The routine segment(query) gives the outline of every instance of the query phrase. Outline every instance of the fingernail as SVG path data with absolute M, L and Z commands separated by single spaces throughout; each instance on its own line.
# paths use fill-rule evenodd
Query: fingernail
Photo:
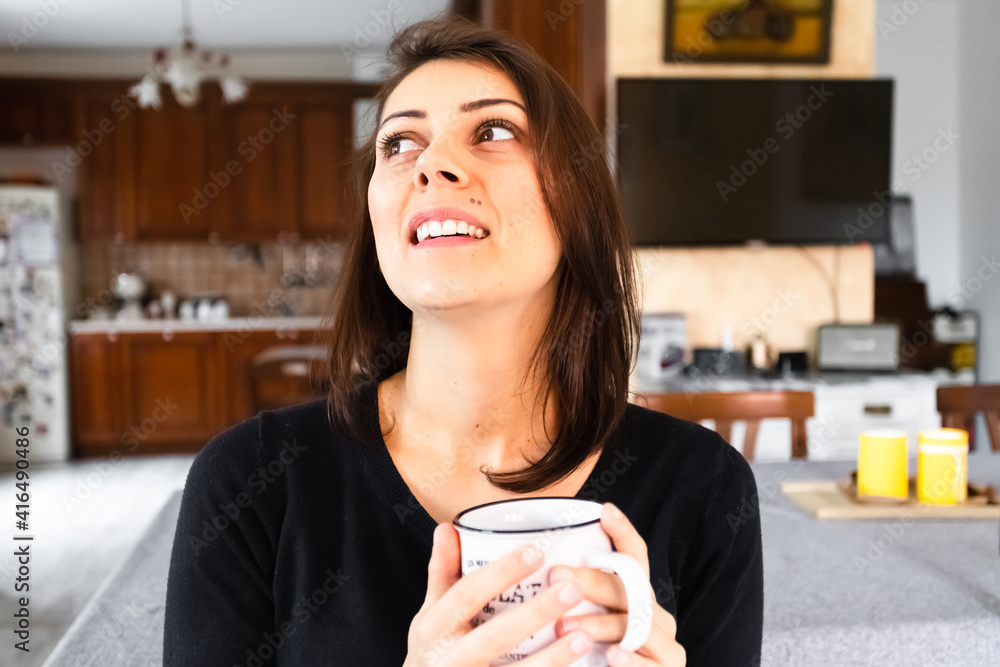
M 580 595 L 575 586 L 571 584 L 565 584 L 559 594 L 559 599 L 564 603 L 568 605 L 574 605 L 580 601 Z
M 579 655 L 588 652 L 591 648 L 592 644 L 589 638 L 586 634 L 581 632 L 574 637 L 571 643 L 571 648 L 575 654 Z
M 525 563 L 531 565 L 537 564 L 544 556 L 543 552 L 535 546 L 526 546 L 522 552 L 522 558 Z
M 550 583 L 554 583 L 560 581 L 572 580 L 572 573 L 567 567 L 554 567 L 550 572 Z
M 606 653 L 606 657 L 610 666 L 611 667 L 625 667 L 628 663 L 628 653 L 618 647 L 618 646 L 614 645 L 609 647 Z
M 577 619 L 570 617 L 564 617 L 561 621 L 561 627 L 563 634 L 569 634 L 580 627 L 580 623 Z
M 614 505 L 610 503 L 606 503 L 604 507 L 608 517 L 613 520 L 620 520 L 623 515 L 621 511 Z
M 438 545 L 440 541 L 443 529 L 441 526 L 444 524 L 439 524 L 433 532 L 433 544 Z

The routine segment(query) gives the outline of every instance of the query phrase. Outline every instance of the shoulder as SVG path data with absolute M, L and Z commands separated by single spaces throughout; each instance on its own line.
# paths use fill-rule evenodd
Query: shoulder
M 189 474 L 189 480 L 203 481 L 206 486 L 217 486 L 231 484 L 246 485 L 248 479 L 261 470 L 266 470 L 272 461 L 289 462 L 320 443 L 331 442 L 332 429 L 327 418 L 324 400 L 309 403 L 275 411 L 261 412 L 253 417 L 226 429 L 211 439 L 196 456 Z
M 331 431 L 326 412 L 326 401 L 321 399 L 313 402 L 272 411 L 264 411 L 244 421 L 227 428 L 212 438 L 206 446 L 199 452 L 197 459 L 213 460 L 220 457 L 238 460 L 242 460 L 255 450 L 261 453 L 282 439 L 312 436 Z
M 623 430 L 632 447 L 650 464 L 658 468 L 666 467 L 683 474 L 691 474 L 704 479 L 727 482 L 739 479 L 753 479 L 753 474 L 749 464 L 739 452 L 714 431 L 701 425 L 633 404 L 628 404 L 623 422 Z
M 747 503 L 756 503 L 756 483 L 751 467 L 739 452 L 714 431 L 697 424 L 629 403 L 618 437 L 613 444 L 615 451 L 608 456 L 610 473 L 602 473 L 612 496 L 625 507 L 630 507 L 637 520 L 672 526 L 671 534 L 682 529 L 692 540 L 697 533 L 725 525 L 727 518 L 746 511 Z

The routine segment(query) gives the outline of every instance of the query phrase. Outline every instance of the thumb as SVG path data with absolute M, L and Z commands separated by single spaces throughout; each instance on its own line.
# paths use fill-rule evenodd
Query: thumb
M 450 523 L 441 523 L 436 527 L 434 532 L 432 552 L 428 568 L 428 582 L 425 602 L 432 603 L 440 599 L 461 577 L 461 559 L 459 538 L 456 530 Z

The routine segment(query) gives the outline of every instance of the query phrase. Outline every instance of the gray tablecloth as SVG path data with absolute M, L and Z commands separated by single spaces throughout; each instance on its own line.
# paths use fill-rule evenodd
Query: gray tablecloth
M 779 482 L 837 478 L 851 471 L 853 463 L 797 462 L 754 465 L 761 501 L 765 578 L 765 614 L 763 666 L 877 665 L 881 667 L 1000 665 L 1000 525 L 996 522 L 962 522 L 820 521 L 811 518 L 780 493 Z M 149 667 L 160 665 L 167 569 L 180 498 L 179 492 L 167 503 L 127 561 L 108 578 L 50 656 L 45 667 Z M 970 479 L 1000 485 L 1000 455 L 980 454 L 970 457 Z
M 762 463 L 753 465 L 760 495 L 765 569 L 765 632 L 762 665 L 802 665 L 955 666 L 1000 665 L 1000 521 L 815 520 L 780 493 L 780 481 L 834 480 L 854 470 L 854 463 L 823 463 L 799 461 L 788 463 Z M 1000 486 L 1000 454 L 970 454 L 968 478 Z
M 170 554 L 180 508 L 181 491 L 171 496 L 157 515 L 138 544 L 125 561 L 109 575 L 67 631 L 45 663 L 43 667 L 159 667 L 162 663 L 163 630 L 167 578 Z

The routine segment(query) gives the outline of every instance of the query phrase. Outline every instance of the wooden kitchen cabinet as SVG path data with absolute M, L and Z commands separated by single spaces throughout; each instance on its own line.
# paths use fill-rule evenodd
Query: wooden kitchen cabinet
M 73 124 L 73 98 L 63 93 L 59 82 L 32 80 L 0 79 L 0 146 L 48 146 L 69 144 L 74 141 Z
M 70 375 L 73 446 L 76 456 L 118 456 L 197 451 L 222 430 L 254 415 L 248 380 L 249 359 L 273 346 L 309 345 L 315 341 L 315 330 L 268 330 L 158 333 L 77 333 L 71 334 Z M 310 401 L 314 393 L 302 390 L 298 382 L 276 387 L 290 403 Z
M 345 235 L 343 221 L 346 209 L 348 165 L 353 147 L 352 98 L 343 97 L 321 103 L 317 101 L 303 104 L 298 108 L 299 122 L 297 174 L 298 199 L 300 203 L 297 213 L 299 234 L 304 238 L 342 239 Z
M 161 109 L 140 109 L 127 94 L 129 81 L 100 81 L 85 88 L 65 93 L 76 97 L 77 156 L 75 170 L 79 195 L 78 236 L 83 242 L 181 240 L 206 240 L 214 230 L 215 202 L 209 199 L 202 201 L 197 193 L 204 193 L 209 176 L 210 149 L 208 142 L 212 115 L 207 101 L 192 109 L 182 108 L 166 94 Z
M 220 234 L 224 239 L 236 241 L 270 239 L 296 230 L 297 211 L 299 204 L 296 194 L 296 135 L 295 114 L 281 96 L 257 94 L 245 101 L 219 110 L 222 119 L 217 136 L 219 158 L 213 165 L 214 182 L 226 184 L 219 191 Z
M 129 107 L 122 107 L 111 90 L 104 92 L 92 92 L 80 101 L 78 122 L 79 136 L 92 138 L 83 140 L 87 156 L 74 152 L 67 155 L 66 167 L 74 169 L 78 185 L 77 234 L 82 241 L 109 241 L 122 242 L 125 238 L 125 230 L 131 215 L 125 205 L 131 200 L 121 192 L 120 174 L 131 169 L 130 143 L 124 139 L 130 120 L 129 115 L 121 116 Z M 70 155 L 76 156 L 77 164 L 69 164 Z
M 231 182 L 220 198 L 223 208 L 221 216 L 226 222 L 221 238 L 232 240 L 338 238 L 343 236 L 342 219 L 345 212 L 345 186 L 348 164 L 353 147 L 353 100 L 373 94 L 372 88 L 365 84 L 275 84 L 257 84 L 246 101 L 220 109 L 219 153 L 223 156 L 215 165 L 213 173 L 220 174 L 225 171 Z
M 118 174 L 119 194 L 127 211 L 126 238 L 138 241 L 167 240 L 205 240 L 215 230 L 214 219 L 216 197 L 210 197 L 215 187 L 210 179 L 209 136 L 216 128 L 210 127 L 209 104 L 203 99 L 197 107 L 185 108 L 177 104 L 170 95 L 165 95 L 161 109 L 136 109 L 123 137 L 130 144 L 127 148 L 132 164 L 132 169 L 121 169 Z
M 140 109 L 127 92 L 134 80 L 44 80 L 0 78 L 0 145 L 66 145 L 66 154 L 59 162 L 56 177 L 78 179 L 78 237 L 82 242 L 183 241 L 272 241 L 342 237 L 347 167 L 353 147 L 353 101 L 373 97 L 377 85 L 353 82 L 296 83 L 252 82 L 247 100 L 226 106 L 216 85 L 204 84 L 201 102 L 191 109 L 179 106 L 165 85 L 160 109 Z
M 131 432 L 140 440 L 146 453 L 158 451 L 196 451 L 227 424 L 224 412 L 224 384 L 223 364 L 216 352 L 216 332 L 184 332 L 175 334 L 147 333 L 122 334 L 127 348 L 124 381 L 127 396 L 124 403 L 126 428 L 140 428 Z
M 71 370 L 69 378 L 72 428 L 74 445 L 78 452 L 89 452 L 119 448 L 124 429 L 122 406 L 124 388 L 122 381 L 122 345 L 120 337 L 110 337 L 104 333 L 78 334 L 71 337 L 69 360 Z
M 108 110 L 130 85 L 123 80 L 79 92 L 78 133 L 91 132 L 112 117 L 113 128 L 81 163 L 78 186 L 80 194 L 79 237 L 84 241 L 278 241 L 342 236 L 346 168 L 353 146 L 353 101 L 373 95 L 376 86 L 358 83 L 253 83 L 246 101 L 225 106 L 216 87 L 205 84 L 200 104 L 192 108 L 180 107 L 165 88 L 161 109 L 141 109 L 118 102 L 121 119 Z

